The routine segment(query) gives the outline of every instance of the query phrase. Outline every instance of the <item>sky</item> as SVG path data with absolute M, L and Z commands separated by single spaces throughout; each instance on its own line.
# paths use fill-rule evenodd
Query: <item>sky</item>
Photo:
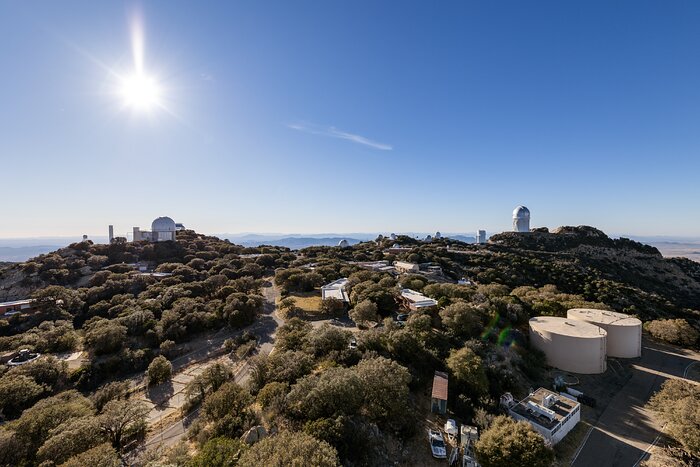
M 612 234 L 700 236 L 700 27 L 700 3 L 688 1 L 439 1 L 274 1 L 182 2 L 0 1 L 0 170 L 6 186 L 0 198 L 0 238 L 88 234 L 105 236 L 108 223 L 121 235 L 164 214 L 202 233 L 278 232 L 287 233 L 354 232 L 498 232 L 510 229 L 512 208 L 523 203 L 532 212 L 532 226 L 592 225 Z M 139 70 L 157 90 L 157 103 L 143 110 L 124 101 L 125 82 Z

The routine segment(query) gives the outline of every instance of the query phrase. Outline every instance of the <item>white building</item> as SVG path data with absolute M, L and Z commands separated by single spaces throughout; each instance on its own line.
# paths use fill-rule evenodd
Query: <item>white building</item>
M 436 307 L 439 303 L 437 301 L 411 289 L 403 289 L 400 291 L 400 295 L 405 305 L 409 310 L 414 311 Z
M 563 439 L 576 425 L 580 420 L 580 403 L 572 399 L 543 388 L 539 388 L 521 401 L 509 407 L 509 413 L 512 418 L 528 422 L 537 431 L 553 446 Z
M 528 208 L 522 205 L 515 208 L 513 212 L 513 232 L 530 232 L 530 212 Z
M 478 244 L 482 244 L 486 243 L 486 231 L 484 230 L 478 230 L 476 234 L 476 243 Z
M 401 273 L 414 273 L 419 271 L 420 269 L 419 265 L 415 263 L 406 262 L 402 261 L 395 261 L 394 266 L 397 271 Z
M 347 288 L 348 278 L 342 278 L 321 287 L 322 300 L 333 298 L 340 300 L 344 302 L 349 303 L 349 297 L 346 288 Z
M 350 246 L 349 242 L 345 239 L 339 240 L 338 247 L 343 248 L 349 248 Z
M 177 229 L 175 221 L 168 217 L 159 217 L 152 222 L 151 231 L 144 231 L 137 227 L 133 227 L 133 241 L 148 241 L 152 242 L 173 241 L 176 239 L 176 233 Z

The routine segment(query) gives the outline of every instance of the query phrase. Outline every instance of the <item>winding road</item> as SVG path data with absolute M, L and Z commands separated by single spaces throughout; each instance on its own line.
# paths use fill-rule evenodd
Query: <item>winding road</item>
M 182 364 L 178 365 L 182 370 L 173 376 L 171 386 L 175 385 L 177 391 L 168 395 L 167 400 L 157 408 L 153 409 L 149 415 L 149 424 L 153 425 L 159 422 L 161 418 L 165 417 L 164 412 L 169 410 L 171 414 L 178 412 L 184 401 L 184 385 L 211 364 L 226 358 L 222 343 L 231 336 L 241 334 L 246 331 L 250 332 L 256 336 L 259 345 L 257 354 L 269 355 L 273 351 L 275 332 L 284 322 L 277 314 L 276 302 L 279 297 L 279 292 L 273 284 L 271 278 L 266 280 L 261 292 L 265 300 L 262 312 L 255 323 L 232 334 L 210 340 L 210 345 L 206 352 L 199 352 L 181 357 L 187 359 L 188 363 L 185 369 Z M 144 449 L 151 449 L 157 447 L 171 447 L 184 437 L 189 426 L 199 416 L 199 407 L 183 417 L 155 432 L 145 441 Z M 246 360 L 234 368 L 234 381 L 239 384 L 243 384 L 248 380 L 251 367 Z
M 642 346 L 642 356 L 639 362 L 632 365 L 632 376 L 610 402 L 586 438 L 573 460 L 571 465 L 575 467 L 635 467 L 648 456 L 648 451 L 658 440 L 661 428 L 645 405 L 649 399 L 668 378 L 685 378 L 688 368 L 700 361 L 700 353 L 654 342 L 644 339 Z

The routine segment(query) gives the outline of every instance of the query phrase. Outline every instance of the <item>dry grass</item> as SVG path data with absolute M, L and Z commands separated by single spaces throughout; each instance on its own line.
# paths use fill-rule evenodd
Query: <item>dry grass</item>
M 578 423 L 576 427 L 565 436 L 563 440 L 556 444 L 554 448 L 555 456 L 554 466 L 561 467 L 570 466 L 572 458 L 577 450 L 581 445 L 586 435 L 591 427 L 589 423 L 582 420 Z
M 295 304 L 298 308 L 302 310 L 306 313 L 313 314 L 317 314 L 321 313 L 321 299 L 320 292 L 316 291 L 311 292 L 297 293 L 292 293 L 288 296 L 293 299 Z

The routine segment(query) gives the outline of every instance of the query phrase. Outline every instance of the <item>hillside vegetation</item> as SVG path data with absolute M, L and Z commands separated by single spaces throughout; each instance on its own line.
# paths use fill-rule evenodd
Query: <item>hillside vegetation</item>
M 318 465 L 382 465 L 398 462 L 419 463 L 413 445 L 425 448 L 426 396 L 435 370 L 449 372 L 449 410 L 456 419 L 481 427 L 484 441 L 478 451 L 483 466 L 503 463 L 498 442 L 504 429 L 512 434 L 512 443 L 525 448 L 511 453 L 508 462 L 522 465 L 534 451 L 545 465 L 555 455 L 526 424 L 511 430 L 499 416 L 498 398 L 506 390 L 520 397 L 531 387 L 549 386 L 552 380 L 542 354 L 528 346 L 527 321 L 537 315 L 564 316 L 571 307 L 610 308 L 640 316 L 653 336 L 696 347 L 700 299 L 700 263 L 662 257 L 656 249 L 625 239 L 614 240 L 590 227 L 563 227 L 553 232 L 505 233 L 494 236 L 488 244 L 477 245 L 441 238 L 427 244 L 408 237 L 364 242 L 348 248 L 312 247 L 295 252 L 279 247 L 246 248 L 190 231 L 178 232 L 177 242 L 93 244 L 87 240 L 0 270 L 0 301 L 33 297 L 39 311 L 0 319 L 0 350 L 9 352 L 24 348 L 50 355 L 77 349 L 86 351 L 86 363 L 72 370 L 52 355 L 20 367 L 0 369 L 0 414 L 8 422 L 0 428 L 0 465 L 57 465 L 67 460 L 78 466 L 88 458 L 112 465 L 146 434 L 144 408 L 128 397 L 126 378 L 146 372 L 152 385 L 171 378 L 169 359 L 174 348 L 205 332 L 240 329 L 254 322 L 263 308 L 262 279 L 272 276 L 282 295 L 278 316 L 287 320 L 276 332 L 274 353 L 250 358 L 250 379 L 244 387 L 234 383 L 231 369 L 218 363 L 195 378 L 187 388 L 188 406 L 202 405 L 199 418 L 190 428 L 189 438 L 169 453 L 153 453 L 153 465 L 251 465 L 261 462 L 295 464 L 318 458 Z M 314 297 L 321 285 L 342 277 L 348 277 L 349 311 L 342 303 L 324 302 L 317 314 L 380 324 L 365 330 L 310 324 L 294 297 Z M 402 311 L 399 290 L 408 287 L 438 300 L 437 309 L 411 312 L 404 324 L 394 320 Z M 417 274 L 393 274 L 369 269 L 362 261 L 417 262 L 424 268 Z M 280 433 L 248 448 L 250 433 Z M 255 345 L 255 338 L 249 335 L 230 345 Z M 388 251 L 395 243 L 408 248 L 397 254 Z M 465 286 L 456 283 L 461 277 L 471 281 Z M 81 443 L 65 444 L 77 435 Z

